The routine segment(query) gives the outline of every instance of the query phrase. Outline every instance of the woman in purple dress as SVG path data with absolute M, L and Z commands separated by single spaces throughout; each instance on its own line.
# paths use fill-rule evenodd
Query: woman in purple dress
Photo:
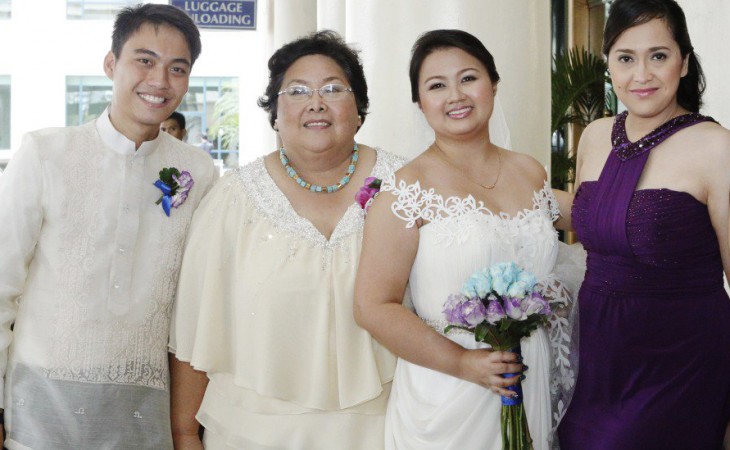
M 723 271 L 730 274 L 730 245 L 728 241 L 730 190 L 730 133 L 708 117 L 698 114 L 704 85 L 702 71 L 690 41 L 683 12 L 674 0 L 615 0 L 604 31 L 604 50 L 615 92 L 628 111 L 617 116 L 596 121 L 585 130 L 579 146 L 577 177 L 579 185 L 572 212 L 573 225 L 588 252 L 586 277 L 579 294 L 580 316 L 580 343 L 578 379 L 573 399 L 559 429 L 562 450 L 699 449 L 720 449 L 730 415 L 730 301 L 723 287 Z

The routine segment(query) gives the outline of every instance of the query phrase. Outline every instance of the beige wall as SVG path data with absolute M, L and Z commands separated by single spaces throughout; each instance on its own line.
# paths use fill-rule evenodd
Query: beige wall
M 712 116 L 728 129 L 730 126 L 730 61 L 728 49 L 728 41 L 730 41 L 730 30 L 727 25 L 730 20 L 730 1 L 724 0 L 677 0 L 685 12 L 691 39 L 696 52 L 699 56 L 706 77 L 707 87 L 704 97 L 705 106 L 701 112 Z

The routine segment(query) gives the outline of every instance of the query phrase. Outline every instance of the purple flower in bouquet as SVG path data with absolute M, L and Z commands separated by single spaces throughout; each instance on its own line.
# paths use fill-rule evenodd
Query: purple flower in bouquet
M 504 304 L 504 308 L 506 316 L 514 320 L 521 321 L 527 318 L 522 309 L 522 303 L 520 299 L 512 297 L 504 297 L 503 300 Z
M 468 298 L 462 295 L 450 295 L 444 305 L 443 312 L 448 323 L 452 325 L 468 328 L 472 328 L 485 321 L 487 314 L 487 309 L 482 301 L 478 298 Z
M 379 191 L 382 181 L 375 177 L 367 177 L 364 182 L 364 184 L 358 191 L 355 196 L 355 199 L 360 206 L 367 212 L 373 200 Z
M 522 302 L 522 309 L 526 317 L 528 317 L 534 314 L 547 315 L 551 314 L 551 309 L 549 304 L 539 292 L 533 292 L 530 296 L 526 297 Z
M 445 301 L 443 312 L 449 324 L 460 326 L 468 326 L 468 324 L 464 318 L 462 312 L 462 304 L 467 301 L 467 298 L 461 295 L 452 294 L 448 297 L 446 303 Z
M 486 319 L 489 324 L 494 325 L 502 319 L 504 319 L 506 316 L 504 309 L 500 303 L 495 300 L 489 301 L 487 308 Z
M 482 301 L 478 298 L 470 298 L 462 306 L 462 316 L 470 328 L 478 325 L 487 319 L 487 309 Z

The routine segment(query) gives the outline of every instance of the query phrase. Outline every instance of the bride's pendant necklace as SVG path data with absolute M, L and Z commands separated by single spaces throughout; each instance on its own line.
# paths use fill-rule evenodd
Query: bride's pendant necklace
M 490 190 L 494 189 L 498 182 L 500 177 L 502 164 L 502 157 L 501 152 L 497 148 L 498 162 L 498 169 L 497 174 L 493 183 L 489 185 L 485 185 L 473 179 L 463 170 L 456 165 L 445 152 L 442 151 L 436 142 L 434 142 L 433 145 L 437 155 L 448 164 L 462 174 L 466 178 L 473 183 L 480 186 L 486 190 Z
M 352 157 L 345 176 L 337 183 L 329 186 L 322 186 L 310 183 L 302 179 L 290 163 L 283 147 L 279 148 L 279 154 L 281 163 L 288 175 L 301 187 L 312 192 L 334 193 L 340 190 L 350 182 L 352 176 L 355 171 L 359 157 L 358 155 L 359 151 L 357 143 L 355 141 L 352 153 Z

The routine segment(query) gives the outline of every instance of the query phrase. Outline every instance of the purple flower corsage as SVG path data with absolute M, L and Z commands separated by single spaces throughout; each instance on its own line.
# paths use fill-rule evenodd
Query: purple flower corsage
M 374 199 L 377 195 L 380 189 L 382 181 L 381 179 L 374 177 L 366 177 L 364 184 L 355 195 L 356 200 L 364 210 L 367 213 Z
M 177 208 L 183 204 L 187 199 L 188 193 L 193 186 L 194 182 L 192 175 L 186 171 L 181 172 L 173 167 L 168 168 L 163 168 L 159 173 L 160 178 L 153 184 L 162 192 L 162 196 L 157 200 L 156 204 L 161 204 L 164 212 L 169 218 L 171 208 Z

